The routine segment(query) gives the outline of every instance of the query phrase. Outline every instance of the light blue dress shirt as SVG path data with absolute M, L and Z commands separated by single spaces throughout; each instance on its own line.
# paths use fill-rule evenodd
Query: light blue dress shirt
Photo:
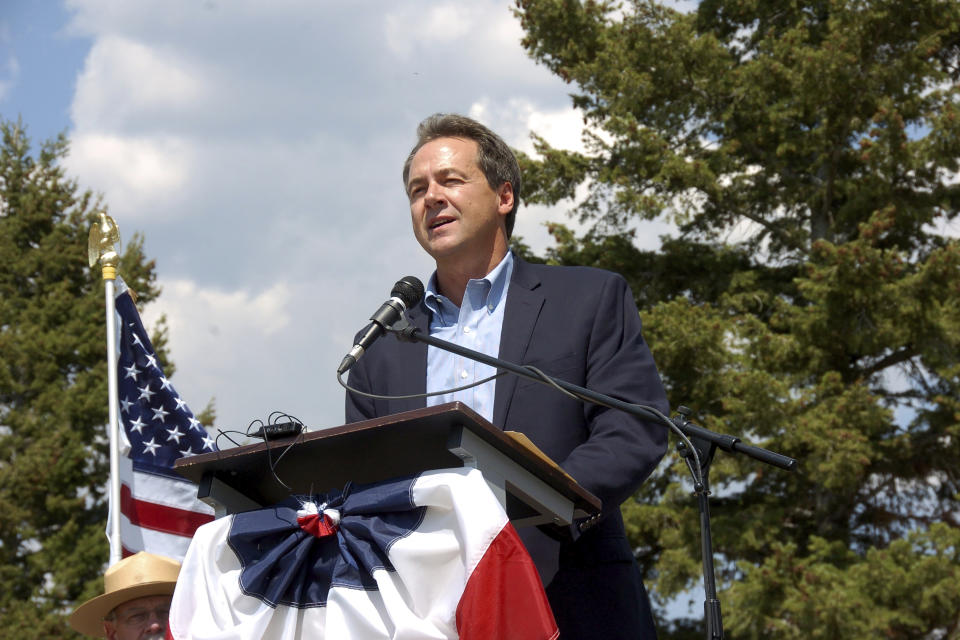
M 467 285 L 461 306 L 457 307 L 447 298 L 437 293 L 436 272 L 430 277 L 425 296 L 425 303 L 432 313 L 429 330 L 430 335 L 494 357 L 498 356 L 504 312 L 509 284 L 513 268 L 512 254 L 509 250 L 502 261 L 483 279 L 470 279 Z M 426 390 L 432 392 L 458 387 L 496 374 L 495 368 L 428 345 Z M 463 402 L 487 420 L 492 422 L 495 387 L 495 380 L 466 390 L 427 398 L 427 405 L 432 406 L 454 401 Z

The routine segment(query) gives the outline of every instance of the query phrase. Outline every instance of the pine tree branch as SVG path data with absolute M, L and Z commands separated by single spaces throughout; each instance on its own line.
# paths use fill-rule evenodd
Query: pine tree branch
M 900 350 L 889 354 L 863 370 L 864 377 L 869 377 L 892 366 L 902 363 L 911 359 L 918 354 L 912 344 L 908 344 L 907 346 Z

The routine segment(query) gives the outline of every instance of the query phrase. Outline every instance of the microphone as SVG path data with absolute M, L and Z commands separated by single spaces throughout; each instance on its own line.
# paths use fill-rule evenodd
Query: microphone
M 407 276 L 396 282 L 391 292 L 391 298 L 385 302 L 381 306 L 370 318 L 371 323 L 362 336 L 342 361 L 338 368 L 338 375 L 342 374 L 355 364 L 374 341 L 382 335 L 385 329 L 401 319 L 406 310 L 418 304 L 424 296 L 424 286 L 420 280 L 411 276 Z

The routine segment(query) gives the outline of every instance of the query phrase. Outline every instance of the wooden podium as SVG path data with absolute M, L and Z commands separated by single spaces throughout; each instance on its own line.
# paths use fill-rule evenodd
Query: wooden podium
M 600 512 L 601 502 L 539 452 L 498 429 L 462 403 L 455 402 L 327 429 L 177 460 L 173 469 L 199 485 L 198 497 L 214 507 L 217 517 L 275 504 L 292 494 L 322 493 L 343 487 L 350 481 L 363 484 L 416 474 L 422 471 L 466 466 L 479 469 L 516 527 L 545 524 L 567 526 L 576 519 L 592 516 Z M 274 472 L 290 489 L 278 482 Z

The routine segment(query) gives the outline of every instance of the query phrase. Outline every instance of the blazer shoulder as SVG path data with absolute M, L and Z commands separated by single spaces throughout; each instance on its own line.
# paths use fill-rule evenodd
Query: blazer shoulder
M 558 286 L 575 288 L 580 287 L 599 290 L 611 284 L 623 287 L 628 286 L 626 280 L 618 273 L 594 267 L 582 266 L 565 266 L 537 264 L 524 262 L 518 276 L 528 281 L 543 283 L 548 286 Z

